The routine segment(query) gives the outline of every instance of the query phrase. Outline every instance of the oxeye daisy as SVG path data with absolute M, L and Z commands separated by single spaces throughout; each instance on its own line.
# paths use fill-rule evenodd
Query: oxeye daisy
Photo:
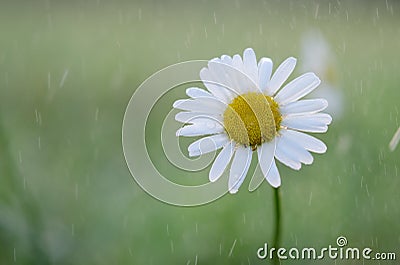
M 176 120 L 185 124 L 176 132 L 176 136 L 203 136 L 188 146 L 189 156 L 196 156 L 222 149 L 213 163 L 209 172 L 209 180 L 213 182 L 219 179 L 230 163 L 228 188 L 230 193 L 236 193 L 243 182 L 250 166 L 253 152 L 257 153 L 259 165 L 266 180 L 275 188 L 281 186 L 281 180 L 275 159 L 294 170 L 299 170 L 302 164 L 309 164 L 313 163 L 313 157 L 309 152 L 324 153 L 327 148 L 323 142 L 305 133 L 321 133 L 326 132 L 332 120 L 331 116 L 325 113 L 319 113 L 329 105 L 325 99 L 301 99 L 320 85 L 320 79 L 313 73 L 306 73 L 283 86 L 296 65 L 296 59 L 292 57 L 286 59 L 272 75 L 273 62 L 268 58 L 261 58 L 258 63 L 253 49 L 249 48 L 243 52 L 243 58 L 237 54 L 232 57 L 226 55 L 210 60 L 207 66 L 200 71 L 200 77 L 207 90 L 195 87 L 186 89 L 186 94 L 191 98 L 178 100 L 173 105 L 175 109 L 183 110 L 175 115 Z
M 317 90 L 313 92 L 310 96 L 323 97 L 329 101 L 329 106 L 325 111 L 330 114 L 336 119 L 342 117 L 344 106 L 344 96 L 340 85 L 339 74 L 339 70 L 337 66 L 336 57 L 331 47 L 320 31 L 310 31 L 305 34 L 302 40 L 301 49 L 301 58 L 302 60 L 301 69 L 314 72 L 321 78 L 323 79 L 323 82 Z

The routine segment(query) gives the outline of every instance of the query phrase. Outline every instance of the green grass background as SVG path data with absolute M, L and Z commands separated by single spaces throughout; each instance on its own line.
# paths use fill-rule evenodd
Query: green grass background
M 247 181 L 237 195 L 228 195 L 206 206 L 183 208 L 164 204 L 145 193 L 132 179 L 124 160 L 121 141 L 122 120 L 126 106 L 135 89 L 151 74 L 171 64 L 193 59 L 208 59 L 225 54 L 241 53 L 247 47 L 254 48 L 258 56 L 269 56 L 276 64 L 289 56 L 299 57 L 301 38 L 310 29 L 320 30 L 329 42 L 337 59 L 341 85 L 346 100 L 343 119 L 333 121 L 327 134 L 319 136 L 329 145 L 326 155 L 316 155 L 314 164 L 296 172 L 278 164 L 282 176 L 283 232 L 282 244 L 286 247 L 300 246 L 324 247 L 335 242 L 338 235 L 345 235 L 353 247 L 370 247 L 377 251 L 393 251 L 400 259 L 400 175 L 399 148 L 393 152 L 388 151 L 388 143 L 399 125 L 400 70 L 400 4 L 396 1 L 209 1 L 0 1 L 0 264 L 197 264 L 268 264 L 256 258 L 256 249 L 272 239 L 273 219 L 272 188 L 265 183 L 254 193 L 246 191 Z M 363 264 L 363 261 L 339 261 L 325 260 L 305 263 L 326 264 Z M 159 142 L 158 124 L 163 120 L 155 118 L 149 126 L 155 128 L 149 137 Z M 149 150 L 155 155 L 154 160 L 163 162 L 164 157 L 157 157 L 158 146 L 154 143 Z M 160 113 L 166 113 L 172 106 L 166 100 L 159 108 Z M 195 174 L 204 181 L 208 180 L 206 170 Z M 179 174 L 181 180 L 186 173 L 171 169 L 170 175 Z M 306 264 L 301 261 L 286 261 L 282 264 Z M 174 98 L 185 97 L 182 92 Z

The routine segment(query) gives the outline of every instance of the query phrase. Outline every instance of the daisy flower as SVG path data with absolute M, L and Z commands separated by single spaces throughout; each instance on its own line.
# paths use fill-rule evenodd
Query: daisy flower
M 344 99 L 342 91 L 339 84 L 338 70 L 335 55 L 332 50 L 330 45 L 319 31 L 310 31 L 305 34 L 302 40 L 302 51 L 301 55 L 302 61 L 301 69 L 314 72 L 323 79 L 323 81 L 318 90 L 314 91 L 311 96 L 322 97 L 329 101 L 329 107 L 325 110 L 336 118 L 340 118 L 343 113 Z
M 281 186 L 281 180 L 275 159 L 292 169 L 299 170 L 302 164 L 310 164 L 314 161 L 310 152 L 323 153 L 328 149 L 322 141 L 303 132 L 321 133 L 326 132 L 332 119 L 330 115 L 320 112 L 329 105 L 325 99 L 301 99 L 315 89 L 320 83 L 320 79 L 313 73 L 305 73 L 282 87 L 294 69 L 297 60 L 292 57 L 285 60 L 272 75 L 273 62 L 268 58 L 261 58 L 258 63 L 253 49 L 249 48 L 244 51 L 243 58 L 237 54 L 232 57 L 226 55 L 210 60 L 207 66 L 200 71 L 200 77 L 207 90 L 195 87 L 188 88 L 185 93 L 191 98 L 174 101 L 173 107 L 182 111 L 176 114 L 175 119 L 185 124 L 176 132 L 176 136 L 203 137 L 188 146 L 189 156 L 196 156 L 222 149 L 213 163 L 209 172 L 209 180 L 213 182 L 219 179 L 230 163 L 228 187 L 230 193 L 236 193 L 243 182 L 250 166 L 253 152 L 257 153 L 260 168 L 266 180 L 275 188 Z

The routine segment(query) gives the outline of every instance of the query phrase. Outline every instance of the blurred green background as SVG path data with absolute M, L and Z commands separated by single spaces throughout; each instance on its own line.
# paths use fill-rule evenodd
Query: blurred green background
M 246 47 L 253 47 L 258 57 L 269 56 L 277 64 L 287 57 L 300 55 L 302 36 L 311 29 L 320 31 L 329 43 L 336 57 L 340 83 L 345 100 L 342 118 L 334 120 L 327 134 L 318 136 L 328 144 L 328 153 L 316 156 L 313 166 L 304 166 L 299 173 L 278 164 L 282 176 L 283 246 L 316 247 L 334 246 L 338 235 L 346 235 L 350 246 L 395 252 L 400 260 L 400 176 L 399 148 L 391 153 L 387 145 L 399 125 L 400 70 L 400 1 L 382 1 L 230 1 L 49 1 L 0 1 L 0 264 L 268 264 L 256 258 L 256 250 L 273 237 L 273 189 L 265 183 L 254 193 L 247 192 L 248 178 L 237 195 L 228 195 L 208 205 L 186 208 L 167 205 L 149 196 L 135 183 L 126 166 L 122 150 L 121 137 L 122 120 L 126 106 L 135 89 L 151 74 L 171 64 L 193 59 L 208 59 L 225 54 L 242 53 Z M 183 91 L 159 107 L 161 115 L 170 110 L 173 99 L 185 97 Z M 314 264 L 363 264 L 363 261 L 322 260 Z M 151 136 L 155 142 L 160 141 L 156 118 Z M 208 169 L 195 174 L 205 183 Z M 304 262 L 286 261 L 282 264 L 302 264 Z M 178 172 L 171 169 L 171 176 Z

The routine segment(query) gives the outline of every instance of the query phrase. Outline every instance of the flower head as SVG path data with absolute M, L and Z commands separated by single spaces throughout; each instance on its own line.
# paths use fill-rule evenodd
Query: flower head
M 314 91 L 311 96 L 322 97 L 329 101 L 329 106 L 325 111 L 331 114 L 335 119 L 342 117 L 344 106 L 344 99 L 343 92 L 340 86 L 339 71 L 337 66 L 336 57 L 331 47 L 320 31 L 308 31 L 304 36 L 302 40 L 302 51 L 301 56 L 302 62 L 301 69 L 314 72 L 324 80 L 318 90 Z
M 261 58 L 258 63 L 254 52 L 250 47 L 244 51 L 243 58 L 239 55 L 230 56 L 224 55 L 220 58 L 216 58 L 209 61 L 208 66 L 200 71 L 200 76 L 207 90 L 195 87 L 186 89 L 186 93 L 191 99 L 178 100 L 173 104 L 174 108 L 181 110 L 175 117 L 177 121 L 184 123 L 184 126 L 177 131 L 177 136 L 205 136 L 188 146 L 189 156 L 197 156 L 223 148 L 215 159 L 209 173 L 209 178 L 213 183 L 221 176 L 232 160 L 229 175 L 229 193 L 236 193 L 244 180 L 250 165 L 253 152 L 257 152 L 259 164 L 262 172 L 267 181 L 274 187 L 279 187 L 281 183 L 280 175 L 276 165 L 275 158 L 285 165 L 298 171 L 302 164 L 310 164 L 314 161 L 310 152 L 323 153 L 328 149 L 323 142 L 303 132 L 319 133 L 326 132 L 332 119 L 330 115 L 320 112 L 329 105 L 325 99 L 314 99 L 300 100 L 315 89 L 320 83 L 319 78 L 313 73 L 306 73 L 290 82 L 281 88 L 294 69 L 297 60 L 292 57 L 285 60 L 272 75 L 273 62 L 268 58 Z

